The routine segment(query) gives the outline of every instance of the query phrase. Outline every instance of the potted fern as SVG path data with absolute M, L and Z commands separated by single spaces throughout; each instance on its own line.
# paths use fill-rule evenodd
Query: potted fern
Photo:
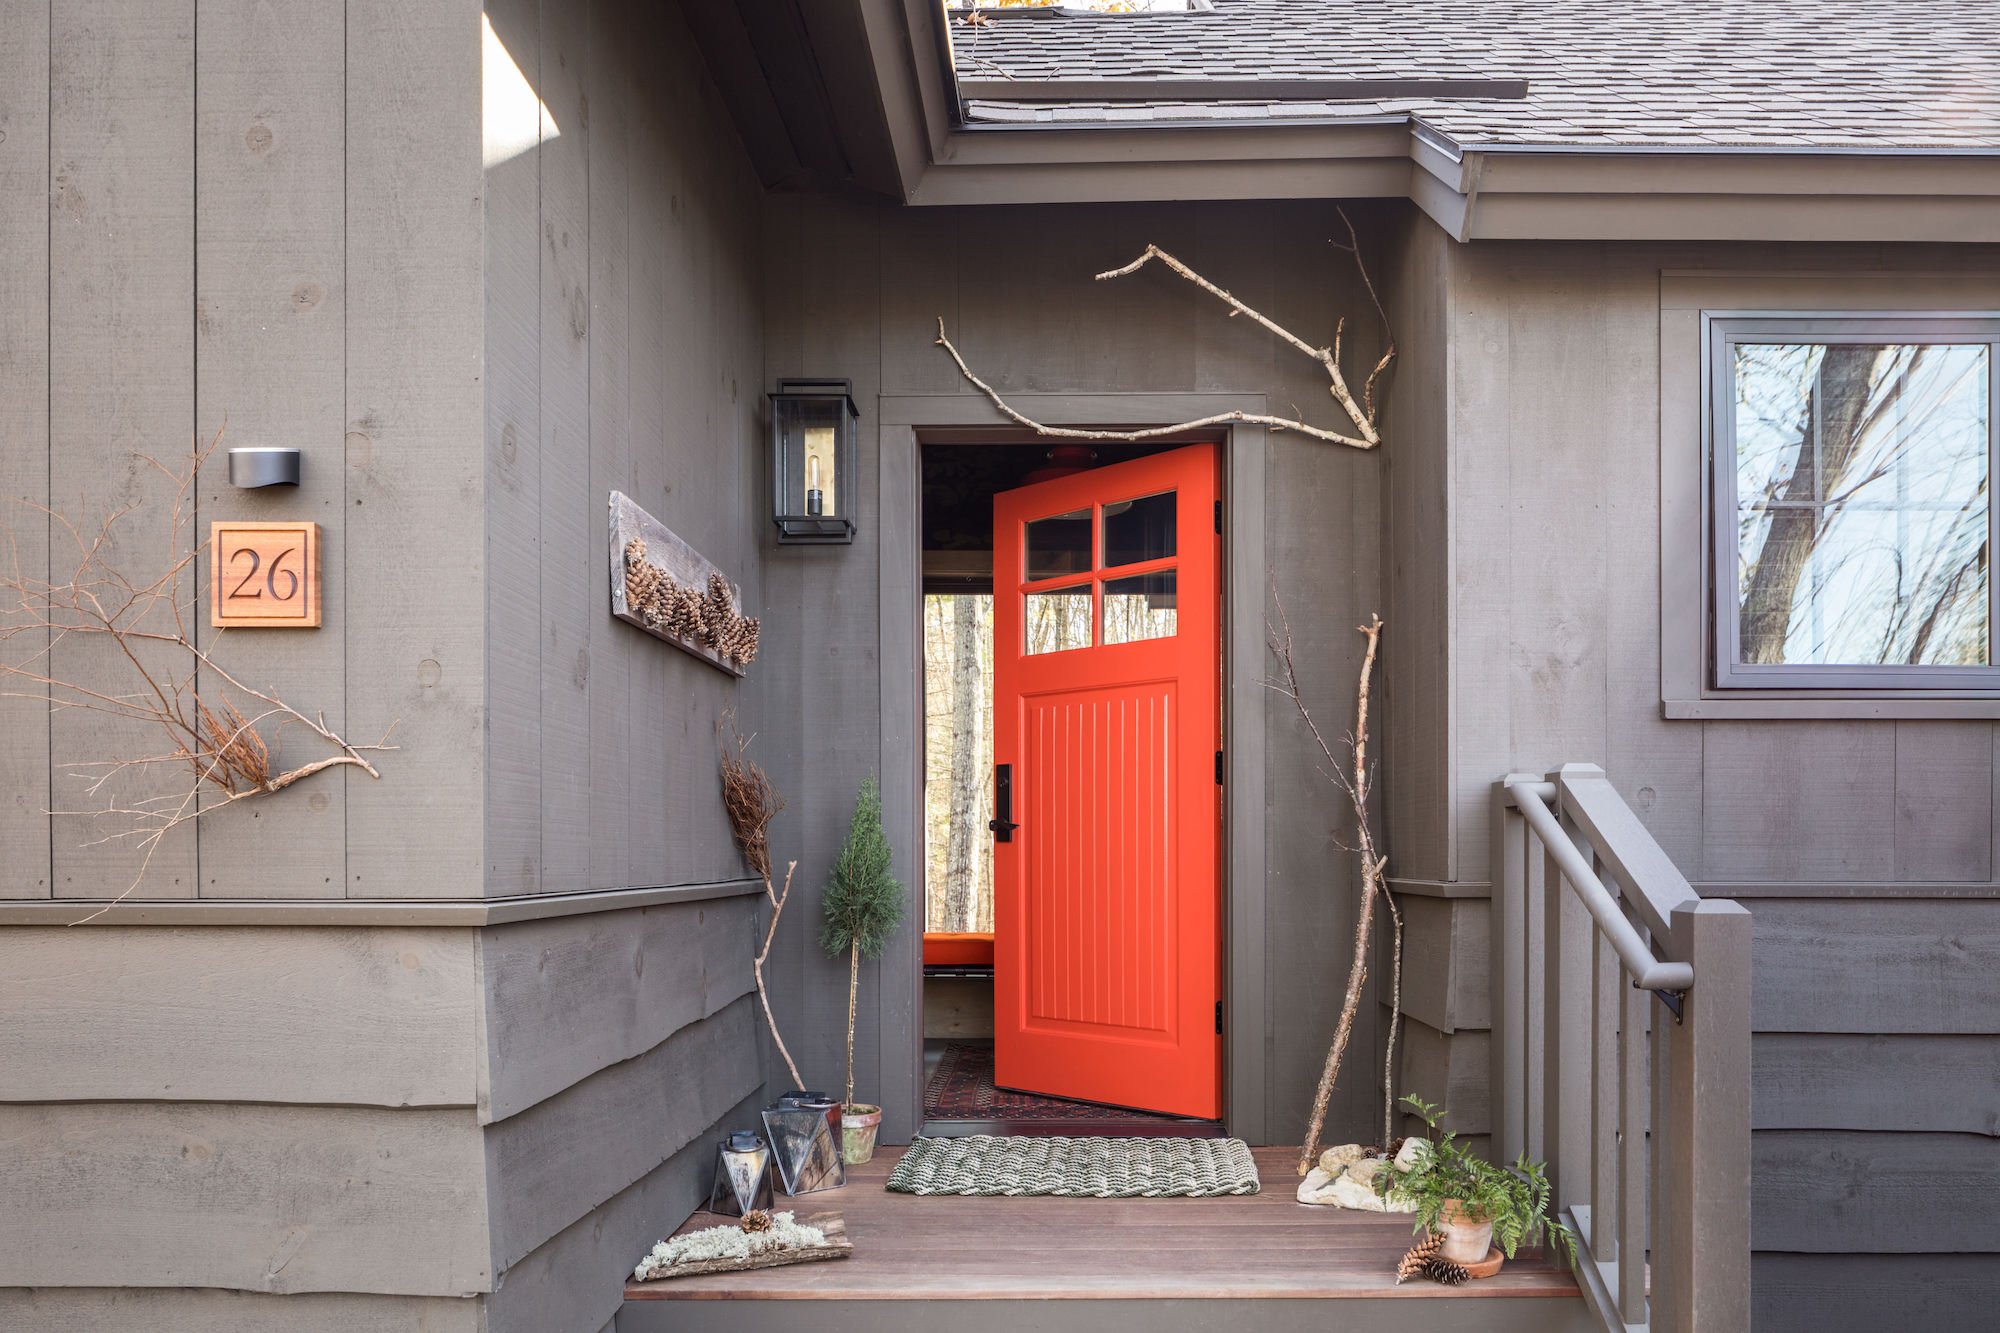
M 877 957 L 901 921 L 904 909 L 904 888 L 891 874 L 891 851 L 883 825 L 879 787 L 873 774 L 861 786 L 848 835 L 835 861 L 832 879 L 823 898 L 824 923 L 820 942 L 832 957 L 847 954 L 850 965 L 846 1057 L 846 1090 L 843 1111 L 843 1157 L 849 1165 L 872 1159 L 882 1114 L 880 1106 L 855 1102 L 854 1045 L 860 957 Z
M 1545 1239 L 1572 1264 L 1575 1260 L 1574 1238 L 1565 1225 L 1548 1217 L 1550 1190 L 1543 1165 L 1519 1156 L 1511 1166 L 1494 1165 L 1475 1155 L 1440 1125 L 1443 1111 L 1415 1096 L 1405 1096 L 1400 1101 L 1428 1125 L 1429 1137 L 1407 1141 L 1392 1170 L 1379 1173 L 1375 1182 L 1379 1194 L 1391 1190 L 1414 1203 L 1417 1230 L 1441 1238 L 1436 1257 L 1466 1269 L 1487 1263 L 1494 1247 L 1509 1260 L 1521 1245 L 1538 1245 Z

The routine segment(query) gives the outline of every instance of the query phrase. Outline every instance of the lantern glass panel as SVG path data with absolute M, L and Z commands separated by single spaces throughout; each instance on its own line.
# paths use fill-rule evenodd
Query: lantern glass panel
M 853 537 L 855 413 L 846 381 L 782 381 L 772 399 L 774 490 L 774 514 L 782 541 L 845 542 Z

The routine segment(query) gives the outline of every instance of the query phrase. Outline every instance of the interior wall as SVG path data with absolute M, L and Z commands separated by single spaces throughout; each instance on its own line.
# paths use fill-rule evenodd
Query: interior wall
M 886 616 L 916 616 L 914 573 L 883 565 L 883 527 L 914 522 L 901 489 L 890 494 L 873 424 L 894 397 L 973 393 L 935 342 L 939 317 L 979 374 L 1004 392 L 1192 392 L 1266 394 L 1274 410 L 1333 420 L 1323 370 L 1158 267 L 1109 285 L 1091 279 L 1157 242 L 1302 336 L 1329 341 L 1338 316 L 1349 316 L 1351 357 L 1373 361 L 1378 335 L 1350 258 L 1328 243 L 1345 232 L 1328 204 L 1212 204 L 923 210 L 790 195 L 772 200 L 766 231 L 767 381 L 792 374 L 851 377 L 862 414 L 858 539 L 846 548 L 766 547 L 767 667 L 749 685 L 765 732 L 785 748 L 771 768 L 789 803 L 773 834 L 781 858 L 800 857 L 794 900 L 776 946 L 780 1022 L 810 1084 L 841 1082 L 845 969 L 814 944 L 819 896 L 863 776 L 905 768 L 919 720 L 884 718 L 878 659 Z M 1268 844 L 1268 905 L 1262 953 L 1268 1024 L 1263 1035 L 1267 1115 L 1238 1129 L 1259 1143 L 1298 1140 L 1345 982 L 1355 891 L 1353 857 L 1340 849 L 1349 817 L 1315 766 L 1295 717 L 1272 695 L 1264 769 L 1270 800 L 1259 836 Z M 1269 445 L 1262 502 L 1266 547 L 1230 557 L 1267 561 L 1292 619 L 1307 700 L 1338 732 L 1350 716 L 1362 642 L 1353 628 L 1381 603 L 1380 456 L 1280 435 Z M 884 964 L 864 964 L 857 1095 L 909 1083 L 918 1014 L 884 999 Z M 1357 1061 L 1337 1100 L 1329 1134 L 1364 1139 L 1379 1122 L 1377 1032 L 1372 1004 L 1356 1032 Z M 908 1138 L 914 1106 L 889 1102 L 885 1136 Z M 907 884 L 921 871 L 911 847 L 896 864 Z M 1377 245 L 1379 221 L 1365 214 L 1364 243 Z M 886 956 L 915 958 L 906 938 Z

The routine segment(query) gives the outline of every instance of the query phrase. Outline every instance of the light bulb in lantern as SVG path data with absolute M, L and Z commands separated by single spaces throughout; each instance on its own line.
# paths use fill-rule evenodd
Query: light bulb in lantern
M 822 485 L 822 457 L 831 454 L 834 446 L 834 429 L 830 427 L 808 427 L 806 431 L 806 513 L 810 516 L 822 516 L 825 512 L 825 495 Z

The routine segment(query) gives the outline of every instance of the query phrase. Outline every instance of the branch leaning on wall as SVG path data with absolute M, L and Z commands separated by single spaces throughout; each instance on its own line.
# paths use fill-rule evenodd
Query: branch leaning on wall
M 1389 1046 L 1385 1071 L 1384 1147 L 1392 1140 L 1394 1035 L 1400 1019 L 1401 919 L 1386 884 L 1386 858 L 1375 841 L 1368 809 L 1374 780 L 1368 756 L 1372 677 L 1384 623 L 1378 614 L 1357 629 L 1367 641 L 1357 684 L 1355 729 L 1346 739 L 1347 761 L 1343 763 L 1306 704 L 1296 668 L 1291 626 L 1281 598 L 1276 599 L 1278 624 L 1270 628 L 1270 645 L 1283 673 L 1270 687 L 1292 701 L 1320 756 L 1322 774 L 1344 792 L 1356 820 L 1356 843 L 1348 849 L 1359 855 L 1362 885 L 1350 970 L 1334 1036 L 1316 1089 L 1297 1170 L 1303 1177 L 1314 1165 L 1328 1107 L 1352 1034 L 1366 982 L 1377 894 L 1387 903 L 1395 926 Z
M 1339 317 L 1331 346 L 1315 346 L 1253 308 L 1156 245 L 1149 244 L 1139 257 L 1127 265 L 1095 274 L 1095 281 L 1106 281 L 1128 276 L 1155 260 L 1230 307 L 1231 317 L 1244 316 L 1317 362 L 1329 374 L 1329 392 L 1350 423 L 1351 431 L 1314 426 L 1294 418 L 1235 411 L 1215 414 L 1170 425 L 1129 430 L 1053 426 L 1035 420 L 1008 404 L 998 391 L 974 372 L 946 333 L 943 317 L 939 317 L 936 343 L 949 354 L 963 377 L 1011 420 L 1043 437 L 1108 442 L 1139 442 L 1225 424 L 1260 425 L 1272 430 L 1296 432 L 1319 440 L 1365 450 L 1380 446 L 1378 386 L 1397 354 L 1387 315 L 1361 254 L 1357 232 L 1344 210 L 1336 210 L 1347 231 L 1348 241 L 1332 240 L 1328 243 L 1353 255 L 1363 284 L 1384 330 L 1385 350 L 1364 379 L 1358 400 L 1342 367 L 1346 316 Z
M 206 445 L 197 442 L 179 470 L 143 454 L 138 460 L 164 478 L 171 495 L 164 564 L 151 579 L 126 575 L 116 555 L 119 526 L 141 503 L 111 511 L 93 528 L 41 504 L 23 501 L 21 507 L 46 523 L 56 546 L 74 548 L 76 566 L 60 581 L 25 571 L 13 532 L 6 533 L 8 563 L 0 581 L 0 645 L 27 641 L 32 650 L 0 659 L 0 674 L 11 686 L 0 695 L 45 702 L 51 711 L 80 710 L 158 727 L 170 747 L 158 753 L 62 763 L 83 779 L 86 796 L 108 798 L 99 809 L 49 811 L 53 817 L 113 817 L 125 826 L 81 845 L 127 842 L 143 851 L 135 877 L 117 897 L 73 924 L 85 924 L 122 902 L 141 884 L 161 843 L 172 830 L 241 801 L 268 797 L 326 770 L 347 766 L 381 777 L 368 755 L 397 748 L 386 743 L 394 723 L 372 744 L 350 743 L 317 714 L 309 715 L 272 691 L 253 688 L 217 662 L 212 647 L 227 637 L 217 630 L 208 649 L 198 645 L 192 620 L 200 557 L 208 543 L 195 541 L 193 490 L 201 467 L 223 440 L 220 430 Z M 62 644 L 108 643 L 110 661 L 124 683 L 74 677 L 58 667 Z M 261 728 L 303 730 L 329 751 L 310 762 L 279 770 Z M 161 794 L 121 804 L 106 792 L 122 777 L 160 770 L 182 770 L 183 781 Z

